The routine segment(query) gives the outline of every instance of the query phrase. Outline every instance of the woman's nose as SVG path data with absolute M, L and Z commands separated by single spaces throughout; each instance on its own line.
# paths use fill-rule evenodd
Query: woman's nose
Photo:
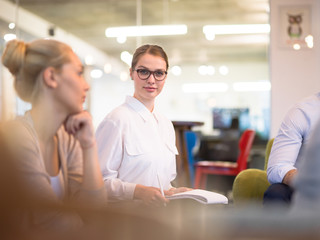
M 85 91 L 88 91 L 90 88 L 90 86 L 88 82 L 84 79 L 84 87 Z
M 147 80 L 148 83 L 153 84 L 155 83 L 155 79 L 153 74 L 150 74 L 149 78 Z

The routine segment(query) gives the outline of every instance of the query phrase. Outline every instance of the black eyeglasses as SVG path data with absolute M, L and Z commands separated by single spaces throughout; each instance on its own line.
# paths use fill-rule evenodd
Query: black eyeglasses
M 160 70 L 152 71 L 151 71 L 147 69 L 135 69 L 133 70 L 137 72 L 139 78 L 142 80 L 146 80 L 151 76 L 149 75 L 153 74 L 154 79 L 158 81 L 163 81 L 165 78 L 168 72 Z

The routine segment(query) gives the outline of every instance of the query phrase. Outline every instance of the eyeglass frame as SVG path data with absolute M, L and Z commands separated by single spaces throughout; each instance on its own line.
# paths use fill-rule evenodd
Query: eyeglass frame
M 149 78 L 151 75 L 152 74 L 155 80 L 160 82 L 164 80 L 165 80 L 166 77 L 168 73 L 167 71 L 159 70 L 152 71 L 148 69 L 144 68 L 139 68 L 141 69 L 133 69 L 133 71 L 136 71 L 138 76 L 140 79 L 145 81 L 145 80 L 149 79 Z M 155 72 L 158 72 L 159 71 L 163 72 L 165 76 L 164 77 L 163 79 L 159 80 L 155 77 Z M 139 71 L 144 71 L 142 70 L 146 71 L 150 72 L 149 73 L 148 77 L 144 78 L 141 78 L 139 74 Z

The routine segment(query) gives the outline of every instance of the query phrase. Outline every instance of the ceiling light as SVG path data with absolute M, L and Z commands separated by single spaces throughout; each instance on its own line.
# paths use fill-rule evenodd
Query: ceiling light
M 185 25 L 147 25 L 143 26 L 135 26 L 115 27 L 111 27 L 106 29 L 105 32 L 106 37 L 128 37 L 145 36 L 149 36 L 170 35 L 177 35 L 186 34 L 187 32 L 187 26 Z
M 16 39 L 16 35 L 14 34 L 13 34 L 9 33 L 11 34 L 5 34 L 4 36 L 4 40 L 7 42 L 11 40 Z
M 296 43 L 294 44 L 293 45 L 293 49 L 296 50 L 300 50 L 301 47 L 300 44 Z
M 173 75 L 177 76 L 181 75 L 182 69 L 181 71 L 181 67 L 176 65 L 177 66 L 173 66 L 171 69 L 171 70 L 173 74 Z
M 15 27 L 15 23 L 11 22 L 13 23 L 11 23 L 8 25 L 9 29 L 14 29 Z
M 89 55 L 88 54 L 85 58 L 85 64 L 88 65 L 93 65 L 94 64 L 94 60 L 93 56 Z
M 95 79 L 101 78 L 103 76 L 103 72 L 99 69 L 94 69 L 90 72 L 90 76 Z
M 228 84 L 224 83 L 220 83 L 216 82 L 217 83 L 193 83 L 183 84 L 182 88 L 184 92 L 189 93 L 195 93 L 212 92 L 225 92 L 227 91 L 229 87 Z
M 203 32 L 209 40 L 215 39 L 214 38 L 214 36 L 217 35 L 238 34 L 252 34 L 269 33 L 270 31 L 270 25 L 268 24 L 245 24 L 239 25 L 241 24 L 237 25 L 205 25 L 203 28 Z
M 198 67 L 198 71 L 200 75 L 204 75 L 203 76 L 207 74 L 207 66 L 206 65 L 202 65 Z
M 229 73 L 229 70 L 227 66 L 222 66 L 220 67 L 219 68 L 219 72 L 220 74 L 225 76 L 226 75 Z
M 233 84 L 233 87 L 234 91 L 241 92 L 255 92 L 266 91 L 270 91 L 271 87 L 271 83 L 268 81 L 263 81 L 259 82 L 238 82 Z
M 309 48 L 313 48 L 313 44 L 314 46 L 313 41 L 313 36 L 311 35 L 307 35 L 309 36 L 305 37 L 305 41 L 308 47 Z

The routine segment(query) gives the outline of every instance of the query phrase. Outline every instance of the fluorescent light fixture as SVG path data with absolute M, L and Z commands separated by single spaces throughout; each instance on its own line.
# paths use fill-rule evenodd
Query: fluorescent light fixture
M 7 42 L 11 40 L 16 39 L 16 35 L 14 34 L 8 33 L 10 34 L 5 34 L 4 36 L 4 40 Z
M 105 32 L 106 37 L 128 37 L 145 36 L 149 36 L 170 35 L 179 35 L 186 34 L 187 32 L 187 26 L 185 25 L 146 25 L 142 26 L 135 26 L 115 27 L 111 27 L 106 29 Z
M 241 92 L 253 92 L 270 91 L 271 89 L 271 83 L 268 81 L 262 81 L 260 82 L 238 82 L 233 84 L 233 87 L 234 91 Z
M 197 93 L 214 92 L 225 92 L 227 91 L 229 87 L 228 84 L 219 82 L 220 83 L 216 82 L 217 83 L 191 83 L 183 84 L 182 88 L 185 93 Z
M 203 28 L 203 32 L 206 36 L 208 40 L 213 40 L 215 35 L 219 35 L 238 34 L 254 34 L 269 33 L 270 31 L 270 25 L 268 24 L 239 24 L 237 25 L 205 25 Z

